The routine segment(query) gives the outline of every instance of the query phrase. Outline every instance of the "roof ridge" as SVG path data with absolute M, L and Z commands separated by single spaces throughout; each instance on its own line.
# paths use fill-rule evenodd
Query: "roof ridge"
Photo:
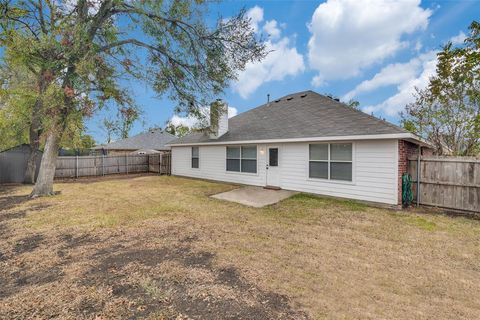
M 299 95 L 310 92 L 319 94 L 311 90 L 303 90 L 305 91 L 301 91 L 289 94 L 276 99 L 273 99 L 269 102 L 262 104 L 258 106 L 245 111 L 238 114 L 228 119 L 229 120 L 231 120 L 235 118 L 246 114 L 250 112 L 251 111 L 257 110 L 262 108 L 267 107 L 273 103 L 282 100 L 286 100 L 286 98 L 292 96 Z
M 333 102 L 341 105 L 342 107 L 347 108 L 354 111 L 358 113 L 366 116 L 372 119 L 383 123 L 391 127 L 392 127 L 403 130 L 405 133 L 409 133 L 409 131 L 386 120 L 379 118 L 355 108 L 353 108 L 349 106 L 345 103 L 341 101 L 338 101 L 327 96 L 323 95 L 311 90 L 309 90 L 309 91 L 318 95 L 324 98 L 330 99 Z

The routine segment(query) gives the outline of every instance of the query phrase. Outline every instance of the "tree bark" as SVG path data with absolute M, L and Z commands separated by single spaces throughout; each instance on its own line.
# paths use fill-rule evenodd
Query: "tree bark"
M 53 129 L 48 132 L 44 151 L 41 162 L 38 178 L 31 194 L 32 198 L 44 196 L 53 195 L 53 182 L 54 178 L 59 147 L 59 143 L 61 139 L 61 132 Z
M 40 145 L 41 123 L 41 116 L 40 114 L 42 105 L 41 96 L 36 101 L 32 113 L 32 118 L 29 133 L 30 154 L 27 161 L 27 165 L 25 175 L 25 179 L 24 183 L 29 184 L 35 184 L 35 175 L 37 167 L 36 165 L 37 161 L 38 153 Z
M 27 161 L 27 165 L 25 175 L 24 183 L 29 184 L 35 184 L 35 175 L 37 167 L 36 165 L 40 143 L 40 138 L 42 127 L 42 117 L 43 99 L 43 95 L 46 89 L 47 85 L 46 72 L 45 70 L 41 70 L 38 76 L 37 82 L 38 90 L 38 95 L 32 110 L 31 118 L 31 122 L 29 131 L 29 135 L 30 153 Z

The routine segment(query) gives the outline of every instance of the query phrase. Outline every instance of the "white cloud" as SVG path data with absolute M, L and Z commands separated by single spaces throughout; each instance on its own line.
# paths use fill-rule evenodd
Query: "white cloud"
M 266 41 L 266 50 L 271 51 L 263 61 L 259 62 L 247 64 L 245 70 L 239 74 L 237 82 L 233 86 L 233 90 L 237 92 L 241 97 L 245 99 L 264 83 L 277 80 L 281 80 L 288 76 L 294 76 L 304 71 L 305 67 L 303 56 L 297 52 L 296 47 L 291 47 L 289 38 L 285 37 L 277 42 Z
M 421 41 L 419 40 L 417 40 L 415 44 L 414 50 L 417 52 L 420 52 L 421 48 L 422 50 L 423 45 Z
M 416 77 L 422 69 L 425 62 L 435 59 L 436 53 L 432 51 L 431 52 L 425 53 L 418 56 L 405 63 L 396 63 L 390 64 L 383 68 L 369 80 L 365 80 L 358 85 L 344 96 L 343 99 L 347 101 L 362 93 L 373 91 L 379 88 L 394 85 L 399 85 Z
M 270 39 L 277 39 L 280 37 L 281 31 L 276 20 L 268 20 L 263 27 L 263 30 L 269 35 Z
M 250 17 L 250 22 L 254 31 L 257 32 L 259 31 L 259 23 L 263 21 L 263 12 L 264 14 L 263 8 L 259 7 L 260 6 L 255 6 L 247 11 L 246 15 L 249 19 Z
M 173 115 L 170 121 L 174 126 L 183 125 L 189 127 L 193 127 L 199 123 L 199 121 L 196 117 L 190 116 L 183 117 L 178 115 Z M 238 110 L 234 107 L 229 106 L 228 109 L 228 117 L 230 118 L 235 116 L 238 114 Z M 209 106 L 201 108 L 201 112 L 208 120 L 209 118 L 210 107 Z
M 87 2 L 88 8 L 88 14 L 91 15 L 95 15 L 98 11 L 99 10 L 102 3 L 102 1 L 100 0 L 91 0 Z M 63 10 L 67 11 L 65 12 L 70 12 L 76 8 L 78 1 L 79 0 L 65 0 L 62 5 L 62 2 L 60 2 L 60 6 L 64 5 L 63 6 Z
M 348 94 L 349 95 L 353 92 L 359 93 L 374 90 L 383 86 L 392 85 L 397 85 L 397 93 L 377 105 L 373 105 L 362 108 L 365 113 L 378 112 L 382 112 L 390 116 L 398 116 L 399 112 L 403 110 L 406 105 L 414 101 L 415 88 L 423 89 L 428 85 L 430 77 L 435 76 L 437 60 L 436 51 L 431 51 L 409 60 L 409 62 L 401 64 L 392 64 L 385 67 L 371 79 L 364 81 Z M 402 68 L 406 71 L 398 75 L 395 74 L 396 71 L 400 72 Z
M 408 42 L 402 41 L 402 36 L 427 28 L 431 10 L 420 8 L 420 0 L 371 0 L 367 1 L 347 0 L 329 0 L 317 7 L 308 26 L 312 35 L 308 43 L 309 50 L 308 55 L 310 66 L 319 72 L 319 76 L 324 80 L 349 78 L 357 75 L 364 69 L 374 64 L 380 63 L 384 59 L 394 54 L 399 50 L 409 45 Z
M 460 31 L 458 35 L 455 36 L 450 39 L 450 42 L 455 45 L 459 44 L 463 44 L 465 39 L 467 37 L 463 31 Z
M 281 37 L 281 32 L 277 20 L 270 20 L 265 23 L 262 28 L 265 32 L 269 33 L 270 37 L 265 43 L 268 54 L 262 61 L 253 63 L 248 63 L 243 71 L 238 75 L 238 79 L 232 86 L 233 91 L 237 92 L 242 98 L 246 99 L 259 87 L 266 82 L 283 80 L 286 76 L 293 76 L 297 75 L 305 70 L 304 58 L 291 43 L 290 37 Z M 255 30 L 260 33 L 259 22 L 263 21 L 263 9 L 257 6 L 247 11 L 247 15 L 252 18 L 251 22 Z
M 321 75 L 317 75 L 313 77 L 311 81 L 311 85 L 315 87 L 319 87 L 325 84 L 325 82 L 322 76 Z

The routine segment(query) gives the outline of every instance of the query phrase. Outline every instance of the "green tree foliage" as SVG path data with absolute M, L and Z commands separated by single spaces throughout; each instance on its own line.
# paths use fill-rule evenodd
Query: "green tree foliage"
M 360 102 L 356 100 L 350 99 L 349 101 L 345 103 L 345 104 L 354 109 L 357 109 L 357 111 L 360 107 Z
M 117 129 L 117 123 L 115 120 L 111 120 L 107 118 L 104 118 L 101 125 L 102 130 L 105 132 L 107 138 L 106 139 L 106 143 L 110 143 L 115 135 L 116 135 Z
M 438 61 L 435 76 L 431 78 L 428 87 L 423 90 L 417 90 L 415 102 L 406 106 L 406 111 L 402 116 L 402 123 L 405 128 L 427 139 L 433 143 L 438 154 L 469 155 L 478 155 L 480 150 L 480 24 L 474 20 L 470 26 L 470 35 L 465 41 L 463 46 L 455 47 L 450 43 L 444 46 L 442 50 L 438 55 Z
M 178 137 L 181 137 L 185 136 L 191 132 L 191 129 L 188 127 L 181 124 L 177 125 L 175 125 L 171 122 L 170 121 L 166 123 L 165 131 L 167 132 Z
M 33 74 L 28 70 L 19 66 L 12 68 L 12 64 L 7 64 L 0 65 L 0 76 L 2 83 L 0 93 L 0 137 L 0 150 L 11 148 L 20 144 L 29 143 L 29 132 L 31 128 L 33 107 L 38 98 L 39 94 L 36 85 L 36 79 Z M 92 137 L 85 134 L 85 129 L 83 125 L 82 119 L 77 116 L 77 118 L 72 117 L 67 127 L 60 146 L 64 148 L 89 148 L 95 144 Z M 41 150 L 43 142 L 39 140 L 39 147 Z
M 44 128 L 46 133 L 46 141 L 39 176 L 32 196 L 52 194 L 56 155 L 59 145 L 71 119 L 89 117 L 108 102 L 113 101 L 120 107 L 129 107 L 132 103 L 129 91 L 121 85 L 121 80 L 128 77 L 145 81 L 160 95 L 165 94 L 177 103 L 176 111 L 194 115 L 198 113 L 199 107 L 221 92 L 247 63 L 260 60 L 266 55 L 265 45 L 257 37 L 243 9 L 239 14 L 228 19 L 219 18 L 214 25 L 206 25 L 207 2 L 201 0 L 179 1 L 159 1 L 153 0 L 133 1 L 109 0 L 99 1 L 83 0 L 64 2 L 42 0 L 14 1 L 2 0 L 0 4 L 1 44 L 16 58 L 16 63 L 24 65 L 45 80 L 43 99 Z M 136 55 L 141 49 L 146 55 Z
M 360 102 L 356 100 L 352 99 L 351 99 L 348 101 L 341 101 L 341 99 L 337 96 L 330 93 L 324 93 L 324 95 L 334 100 L 341 102 L 346 105 L 354 109 L 360 110 Z
M 138 119 L 140 115 L 140 110 L 134 106 L 125 107 L 119 108 L 116 119 L 112 119 L 104 118 L 101 124 L 103 130 L 107 136 L 106 143 L 110 143 L 114 137 L 120 139 L 124 139 L 129 137 L 129 133 L 133 126 L 133 125 Z
M 128 138 L 130 130 L 132 129 L 134 123 L 139 117 L 139 113 L 138 109 L 131 106 L 130 107 L 124 108 L 120 108 L 119 110 L 119 114 L 117 122 L 118 130 L 117 130 L 119 134 L 121 139 L 125 139 Z
M 0 150 L 7 149 L 28 142 L 29 137 L 28 132 L 30 121 L 31 109 L 35 101 L 36 96 L 34 92 L 34 84 L 29 77 L 28 71 L 21 68 L 12 68 L 4 64 L 0 66 L 0 118 Z

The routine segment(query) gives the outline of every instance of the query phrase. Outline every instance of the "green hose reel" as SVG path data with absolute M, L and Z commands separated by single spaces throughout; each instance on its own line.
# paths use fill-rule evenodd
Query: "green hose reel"
M 411 187 L 412 180 L 410 174 L 406 173 L 404 173 L 402 177 L 402 203 L 404 207 L 407 207 L 411 205 L 413 200 L 412 185 Z

